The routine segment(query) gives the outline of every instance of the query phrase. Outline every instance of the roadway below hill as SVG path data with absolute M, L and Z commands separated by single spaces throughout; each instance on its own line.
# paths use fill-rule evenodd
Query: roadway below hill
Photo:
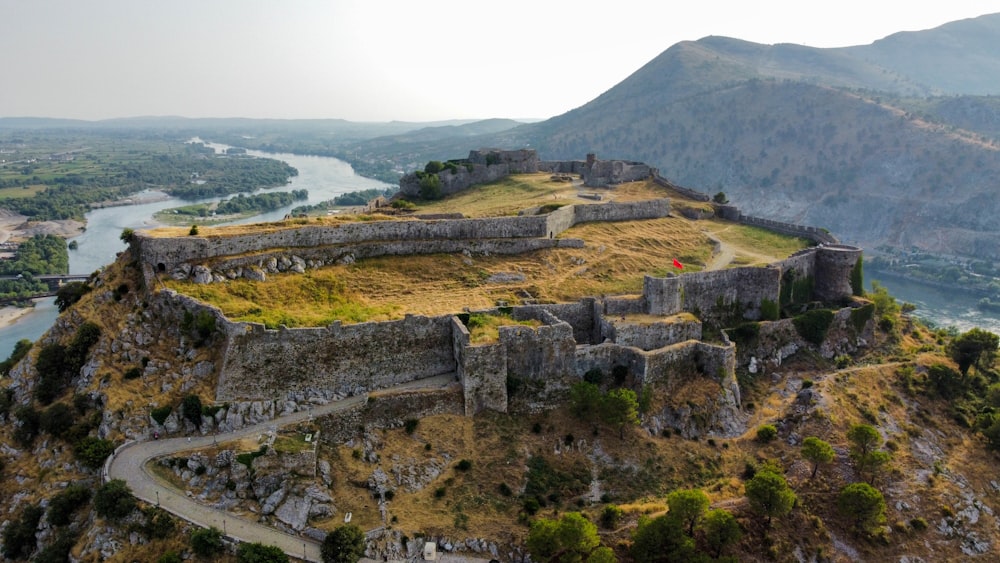
M 300 411 L 220 435 L 208 435 L 130 442 L 118 448 L 104 465 L 104 480 L 123 479 L 136 497 L 150 504 L 155 505 L 191 523 L 207 528 L 213 526 L 223 531 L 226 537 L 243 542 L 253 542 L 276 546 L 290 556 L 312 562 L 320 562 L 320 543 L 310 539 L 285 533 L 266 525 L 248 520 L 198 502 L 186 491 L 180 490 L 151 471 L 150 464 L 159 458 L 215 446 L 261 434 L 281 427 L 308 421 L 312 418 L 340 412 L 366 402 L 369 396 L 389 394 L 400 391 L 444 388 L 456 381 L 453 373 L 418 380 L 390 388 L 317 406 L 305 411 Z

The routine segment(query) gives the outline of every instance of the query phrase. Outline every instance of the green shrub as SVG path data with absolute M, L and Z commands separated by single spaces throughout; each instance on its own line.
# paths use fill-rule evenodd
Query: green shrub
M 603 509 L 600 516 L 600 523 L 602 528 L 609 529 L 615 529 L 619 524 L 624 513 L 623 513 L 622 509 L 614 505 L 606 505 Z
M 414 433 L 419 424 L 419 419 L 407 419 L 404 423 L 404 430 L 406 434 L 411 435 Z
M 440 180 L 437 175 L 429 175 L 421 179 L 419 183 L 420 197 L 425 200 L 436 200 L 441 198 L 442 194 Z
M 462 459 L 455 466 L 458 471 L 466 472 L 470 470 L 472 466 L 472 462 L 467 459 Z
M 137 379 L 141 377 L 143 372 L 142 369 L 136 366 L 129 369 L 123 374 L 123 379 L 128 380 Z
M 821 345 L 834 318 L 833 312 L 826 309 L 815 309 L 793 318 L 793 323 L 798 334 L 806 341 L 816 345 Z
M 428 174 L 435 174 L 442 171 L 444 167 L 443 163 L 439 161 L 429 161 L 424 168 L 424 172 Z
M 115 446 L 111 441 L 94 437 L 87 436 L 83 438 L 74 445 L 74 454 L 84 465 L 93 469 L 100 468 L 108 456 L 114 452 Z
M 171 413 L 173 408 L 169 405 L 160 407 L 154 407 L 151 411 L 150 415 L 152 419 L 162 426 Z
M 137 501 L 124 481 L 119 479 L 115 479 L 108 482 L 98 489 L 94 497 L 94 509 L 99 516 L 114 520 L 119 520 L 129 515 L 137 507 Z
M 756 437 L 759 442 L 764 443 L 768 443 L 774 440 L 777 435 L 777 430 L 775 426 L 771 424 L 765 424 L 758 427 L 756 431 Z
M 62 491 L 50 499 L 47 515 L 47 521 L 53 526 L 67 526 L 71 521 L 71 517 L 74 512 L 90 501 L 91 495 L 91 491 L 89 487 L 79 484 L 72 484 Z
M 3 545 L 0 550 L 4 557 L 14 560 L 26 559 L 35 550 L 36 542 L 35 534 L 44 510 L 36 505 L 28 505 L 22 512 L 20 517 L 7 525 L 2 534 Z
M 761 319 L 767 321 L 777 321 L 780 317 L 780 308 L 777 302 L 766 299 L 763 299 L 760 304 Z

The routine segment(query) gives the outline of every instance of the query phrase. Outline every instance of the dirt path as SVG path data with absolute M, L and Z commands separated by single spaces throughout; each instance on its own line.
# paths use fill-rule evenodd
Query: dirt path
M 224 531 L 225 536 L 244 542 L 257 542 L 278 547 L 291 556 L 309 561 L 321 562 L 320 543 L 311 539 L 287 534 L 265 525 L 235 516 L 223 510 L 213 508 L 196 502 L 189 492 L 180 490 L 152 473 L 148 466 L 156 458 L 213 446 L 217 441 L 222 444 L 258 435 L 273 428 L 303 422 L 315 417 L 342 411 L 366 402 L 369 396 L 364 394 L 280 417 L 219 436 L 185 437 L 127 443 L 119 448 L 105 464 L 104 480 L 123 479 L 136 497 L 148 503 L 156 505 L 185 520 L 206 528 L 213 526 Z M 381 394 L 404 390 L 444 388 L 455 381 L 453 373 L 419 380 L 378 391 Z

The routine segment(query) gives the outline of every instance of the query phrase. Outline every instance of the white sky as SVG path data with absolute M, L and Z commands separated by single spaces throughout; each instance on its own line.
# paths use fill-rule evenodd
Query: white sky
M 867 44 L 895 32 L 928 29 L 953 21 L 1000 11 L 996 0 L 899 1 L 855 0 L 819 3 L 802 0 L 615 0 L 249 0 L 0 0 L 0 115 L 93 119 L 155 115 L 177 115 L 190 117 L 341 118 L 357 121 L 422 121 L 458 118 L 544 118 L 563 113 L 594 99 L 675 43 L 718 34 L 761 43 L 795 43 L 824 48 Z

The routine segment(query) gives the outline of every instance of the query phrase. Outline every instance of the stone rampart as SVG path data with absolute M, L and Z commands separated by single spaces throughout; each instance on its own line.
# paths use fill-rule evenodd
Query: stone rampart
M 586 166 L 586 162 L 582 160 L 573 160 L 569 161 L 540 161 L 538 166 L 539 172 L 547 172 L 557 174 L 582 174 Z
M 856 246 L 836 245 L 823 245 L 817 249 L 814 294 L 817 299 L 822 301 L 833 302 L 850 298 L 853 294 L 850 280 L 852 272 L 862 255 L 862 250 Z
M 758 371 L 779 366 L 782 361 L 802 349 L 811 347 L 817 349 L 822 357 L 831 359 L 838 355 L 855 352 L 874 338 L 874 323 L 870 317 L 864 317 L 862 309 L 846 307 L 835 311 L 834 317 L 822 343 L 818 347 L 807 342 L 799 335 L 792 318 L 760 323 L 758 333 L 752 341 L 739 344 L 737 348 L 737 365 L 747 367 L 753 363 Z M 859 319 L 854 315 L 862 315 Z
M 619 345 L 633 347 L 646 351 L 657 349 L 679 342 L 691 340 L 700 340 L 702 336 L 702 322 L 688 315 L 683 315 L 666 318 L 658 321 L 635 321 L 625 318 L 606 317 L 601 319 L 601 331 L 605 338 Z
M 659 185 L 680 193 L 686 197 L 698 201 L 706 202 L 711 200 L 711 198 L 708 194 L 695 190 L 679 186 L 662 177 L 655 173 L 652 180 Z
M 670 212 L 670 206 L 668 198 L 632 202 L 612 202 L 601 204 L 579 204 L 574 206 L 575 217 L 574 224 L 602 221 L 620 221 L 653 219 L 667 217 Z
M 553 241 L 554 237 L 576 224 L 591 221 L 625 221 L 666 217 L 669 213 L 669 200 L 565 206 L 545 215 L 423 221 L 417 220 L 360 221 L 323 225 L 311 225 L 243 234 L 176 237 L 156 237 L 136 232 L 134 243 L 142 263 L 180 279 L 193 276 L 193 265 L 209 265 L 197 281 L 208 282 L 237 277 L 260 278 L 260 271 L 273 272 L 291 270 L 294 263 L 301 261 L 299 269 L 332 263 L 348 255 L 354 258 L 378 256 L 458 252 L 516 254 L 544 248 L 582 246 L 582 241 L 571 239 Z M 281 257 L 287 258 L 283 269 Z
M 788 223 L 745 215 L 741 213 L 739 217 L 739 222 L 743 224 L 761 227 L 771 231 L 791 236 L 805 238 L 819 244 L 838 244 L 839 240 L 824 229 Z
M 404 320 L 343 325 L 337 323 L 325 328 L 299 328 L 270 330 L 257 323 L 227 323 L 225 331 L 228 336 L 225 348 L 225 357 L 217 389 L 217 401 L 282 398 L 290 392 L 309 394 L 318 390 L 344 394 L 353 394 L 392 386 L 422 378 L 456 371 L 450 317 L 407 316 Z
M 536 151 L 532 149 L 512 150 L 483 149 L 470 151 L 468 159 L 452 161 L 459 165 L 436 173 L 442 195 L 450 195 L 464 190 L 473 185 L 493 182 L 513 174 L 534 173 L 539 171 L 539 163 Z M 404 175 L 400 182 L 400 192 L 407 196 L 417 197 L 421 195 L 420 184 L 424 172 Z
M 523 320 L 536 319 L 546 323 L 548 318 L 542 312 L 547 313 L 559 320 L 568 324 L 572 327 L 574 340 L 579 344 L 598 344 L 604 339 L 600 337 L 600 327 L 596 320 L 599 316 L 597 299 L 593 298 L 585 298 L 575 303 L 530 305 L 515 307 L 512 312 L 512 317 L 516 320 Z
M 699 272 L 670 278 L 655 278 L 648 276 L 644 279 L 645 296 L 649 314 L 668 315 L 684 311 L 692 313 L 706 322 L 724 322 L 743 319 L 760 319 L 760 305 L 764 299 L 778 304 L 780 285 L 780 271 L 776 268 L 763 268 L 745 267 L 723 270 Z
M 507 374 L 533 379 L 559 378 L 572 373 L 576 343 L 572 328 L 568 323 L 558 322 L 557 324 L 534 327 L 519 325 L 499 326 L 499 341 L 506 350 Z
M 648 179 L 654 174 L 654 169 L 642 162 L 618 160 L 598 160 L 589 156 L 583 171 L 584 185 L 591 187 L 603 187 L 623 183 Z

